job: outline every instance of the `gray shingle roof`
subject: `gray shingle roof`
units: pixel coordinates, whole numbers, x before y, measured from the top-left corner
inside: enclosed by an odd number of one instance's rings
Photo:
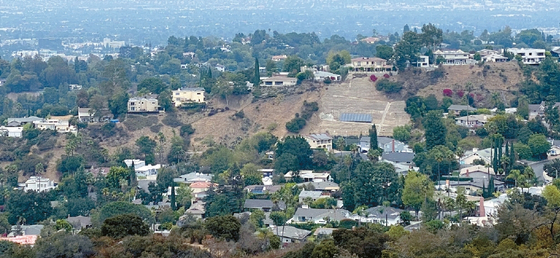
[[[270,200],[254,199],[248,199],[245,201],[244,208],[247,209],[261,209],[265,208],[266,209],[271,209],[274,207],[274,203]],[[278,204],[278,208],[282,210],[286,210],[286,205],[283,201],[279,201]]]
[[[368,218],[381,218],[385,219],[387,215],[388,220],[389,219],[394,219],[399,217],[401,212],[405,211],[397,208],[390,207],[378,206],[377,207],[373,207],[366,210],[364,211],[368,214]]]
[[[406,152],[393,152],[391,153],[383,153],[382,158],[389,161],[401,163],[404,162],[408,163],[412,163],[415,155],[414,153]]]
[[[292,226],[282,226],[284,227],[279,227],[277,236],[278,235],[279,236],[300,240],[300,241],[305,239],[311,232],[311,231],[296,228]],[[274,234],[276,234],[277,230],[273,230]]]

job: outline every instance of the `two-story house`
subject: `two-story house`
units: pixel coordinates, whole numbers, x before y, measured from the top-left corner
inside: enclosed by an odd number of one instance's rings
[[[77,129],[74,125],[70,125],[70,119],[72,118],[72,114],[67,116],[52,116],[49,118],[44,120],[36,121],[33,122],[35,128],[42,130],[52,130],[56,131],[60,133],[72,133],[76,134],[77,133]]]
[[[32,176],[24,183],[19,185],[22,187],[24,191],[30,191],[30,190],[39,192],[48,191],[55,188],[56,187],[54,181],[51,180],[47,178],[44,178],[36,176]]]
[[[187,103],[205,103],[205,92],[204,88],[180,88],[180,89],[172,91],[172,102],[174,103],[175,107],[179,107],[180,106]]]
[[[349,72],[389,72],[393,68],[391,65],[387,65],[387,61],[384,59],[376,57],[360,57],[358,58],[351,59],[351,63],[346,66],[350,66]]]
[[[129,113],[142,113],[157,112],[159,111],[159,107],[158,100],[155,98],[133,97],[135,98],[130,98],[128,102],[128,107],[127,109]]]
[[[440,64],[445,65],[460,65],[475,64],[476,62],[470,54],[461,50],[449,50],[441,51],[443,50],[438,50],[434,52],[434,56],[439,57],[441,57],[445,60]]]
[[[516,56],[520,56],[522,58],[522,62],[525,64],[530,65],[537,65],[544,61],[546,57],[545,52],[547,51],[544,49],[522,48],[510,48],[506,50]]]
[[[456,118],[456,124],[462,126],[470,128],[475,128],[484,126],[488,121],[488,120],[494,116],[491,115],[467,115],[469,116],[460,117]]]
[[[332,149],[332,137],[331,137],[327,134],[309,134],[311,135],[304,136],[304,138],[308,143],[312,149],[324,149],[327,151],[331,151]]]

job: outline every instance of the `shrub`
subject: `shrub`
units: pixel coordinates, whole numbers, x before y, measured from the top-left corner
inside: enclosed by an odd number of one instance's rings
[[[401,91],[403,87],[402,83],[398,82],[394,82],[390,81],[387,79],[382,79],[378,81],[376,87],[377,90],[380,91],[387,93],[397,93]]]
[[[183,137],[193,134],[194,134],[195,130],[192,126],[191,124],[189,124],[181,126],[180,131],[180,135]]]
[[[384,74],[383,76],[384,78],[388,78],[391,76],[388,74]]]
[[[450,89],[444,89],[443,91],[443,95],[447,97],[452,97],[453,93],[454,92]]]
[[[370,76],[370,80],[373,82],[376,82],[378,78],[374,75],[373,74]]]
[[[163,124],[164,124],[171,127],[178,127],[183,125],[183,124],[178,118],[176,113],[167,113],[165,117],[162,120]]]
[[[464,91],[462,90],[458,90],[457,92],[456,90],[456,95],[460,98],[462,98],[464,95]]]
[[[286,129],[290,132],[294,133],[298,133],[300,130],[304,128],[306,124],[306,120],[302,118],[298,117],[297,117],[286,123]]]
[[[240,118],[244,118],[245,116],[243,110],[241,110],[237,112],[234,114],[235,117]]]

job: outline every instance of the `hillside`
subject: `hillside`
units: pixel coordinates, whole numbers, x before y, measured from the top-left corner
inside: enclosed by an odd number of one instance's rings
[[[443,89],[450,89],[455,93],[461,90],[467,92],[467,85],[471,84],[471,91],[475,96],[476,106],[487,107],[491,106],[491,101],[492,93],[499,93],[503,102],[508,106],[510,100],[514,98],[513,92],[518,90],[518,83],[524,80],[522,71],[517,62],[509,62],[505,63],[487,63],[483,65],[457,66],[444,66],[442,70],[438,69],[430,72],[420,69],[413,69],[400,73],[392,79],[403,83],[404,88],[400,95],[395,97],[403,99],[412,96],[417,95],[425,97],[433,93],[440,101],[443,97]]]

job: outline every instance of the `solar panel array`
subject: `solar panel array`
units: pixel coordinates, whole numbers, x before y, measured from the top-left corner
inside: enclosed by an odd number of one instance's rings
[[[371,123],[372,121],[372,116],[371,114],[357,113],[342,113],[339,118],[340,121],[347,122],[356,122]]]

